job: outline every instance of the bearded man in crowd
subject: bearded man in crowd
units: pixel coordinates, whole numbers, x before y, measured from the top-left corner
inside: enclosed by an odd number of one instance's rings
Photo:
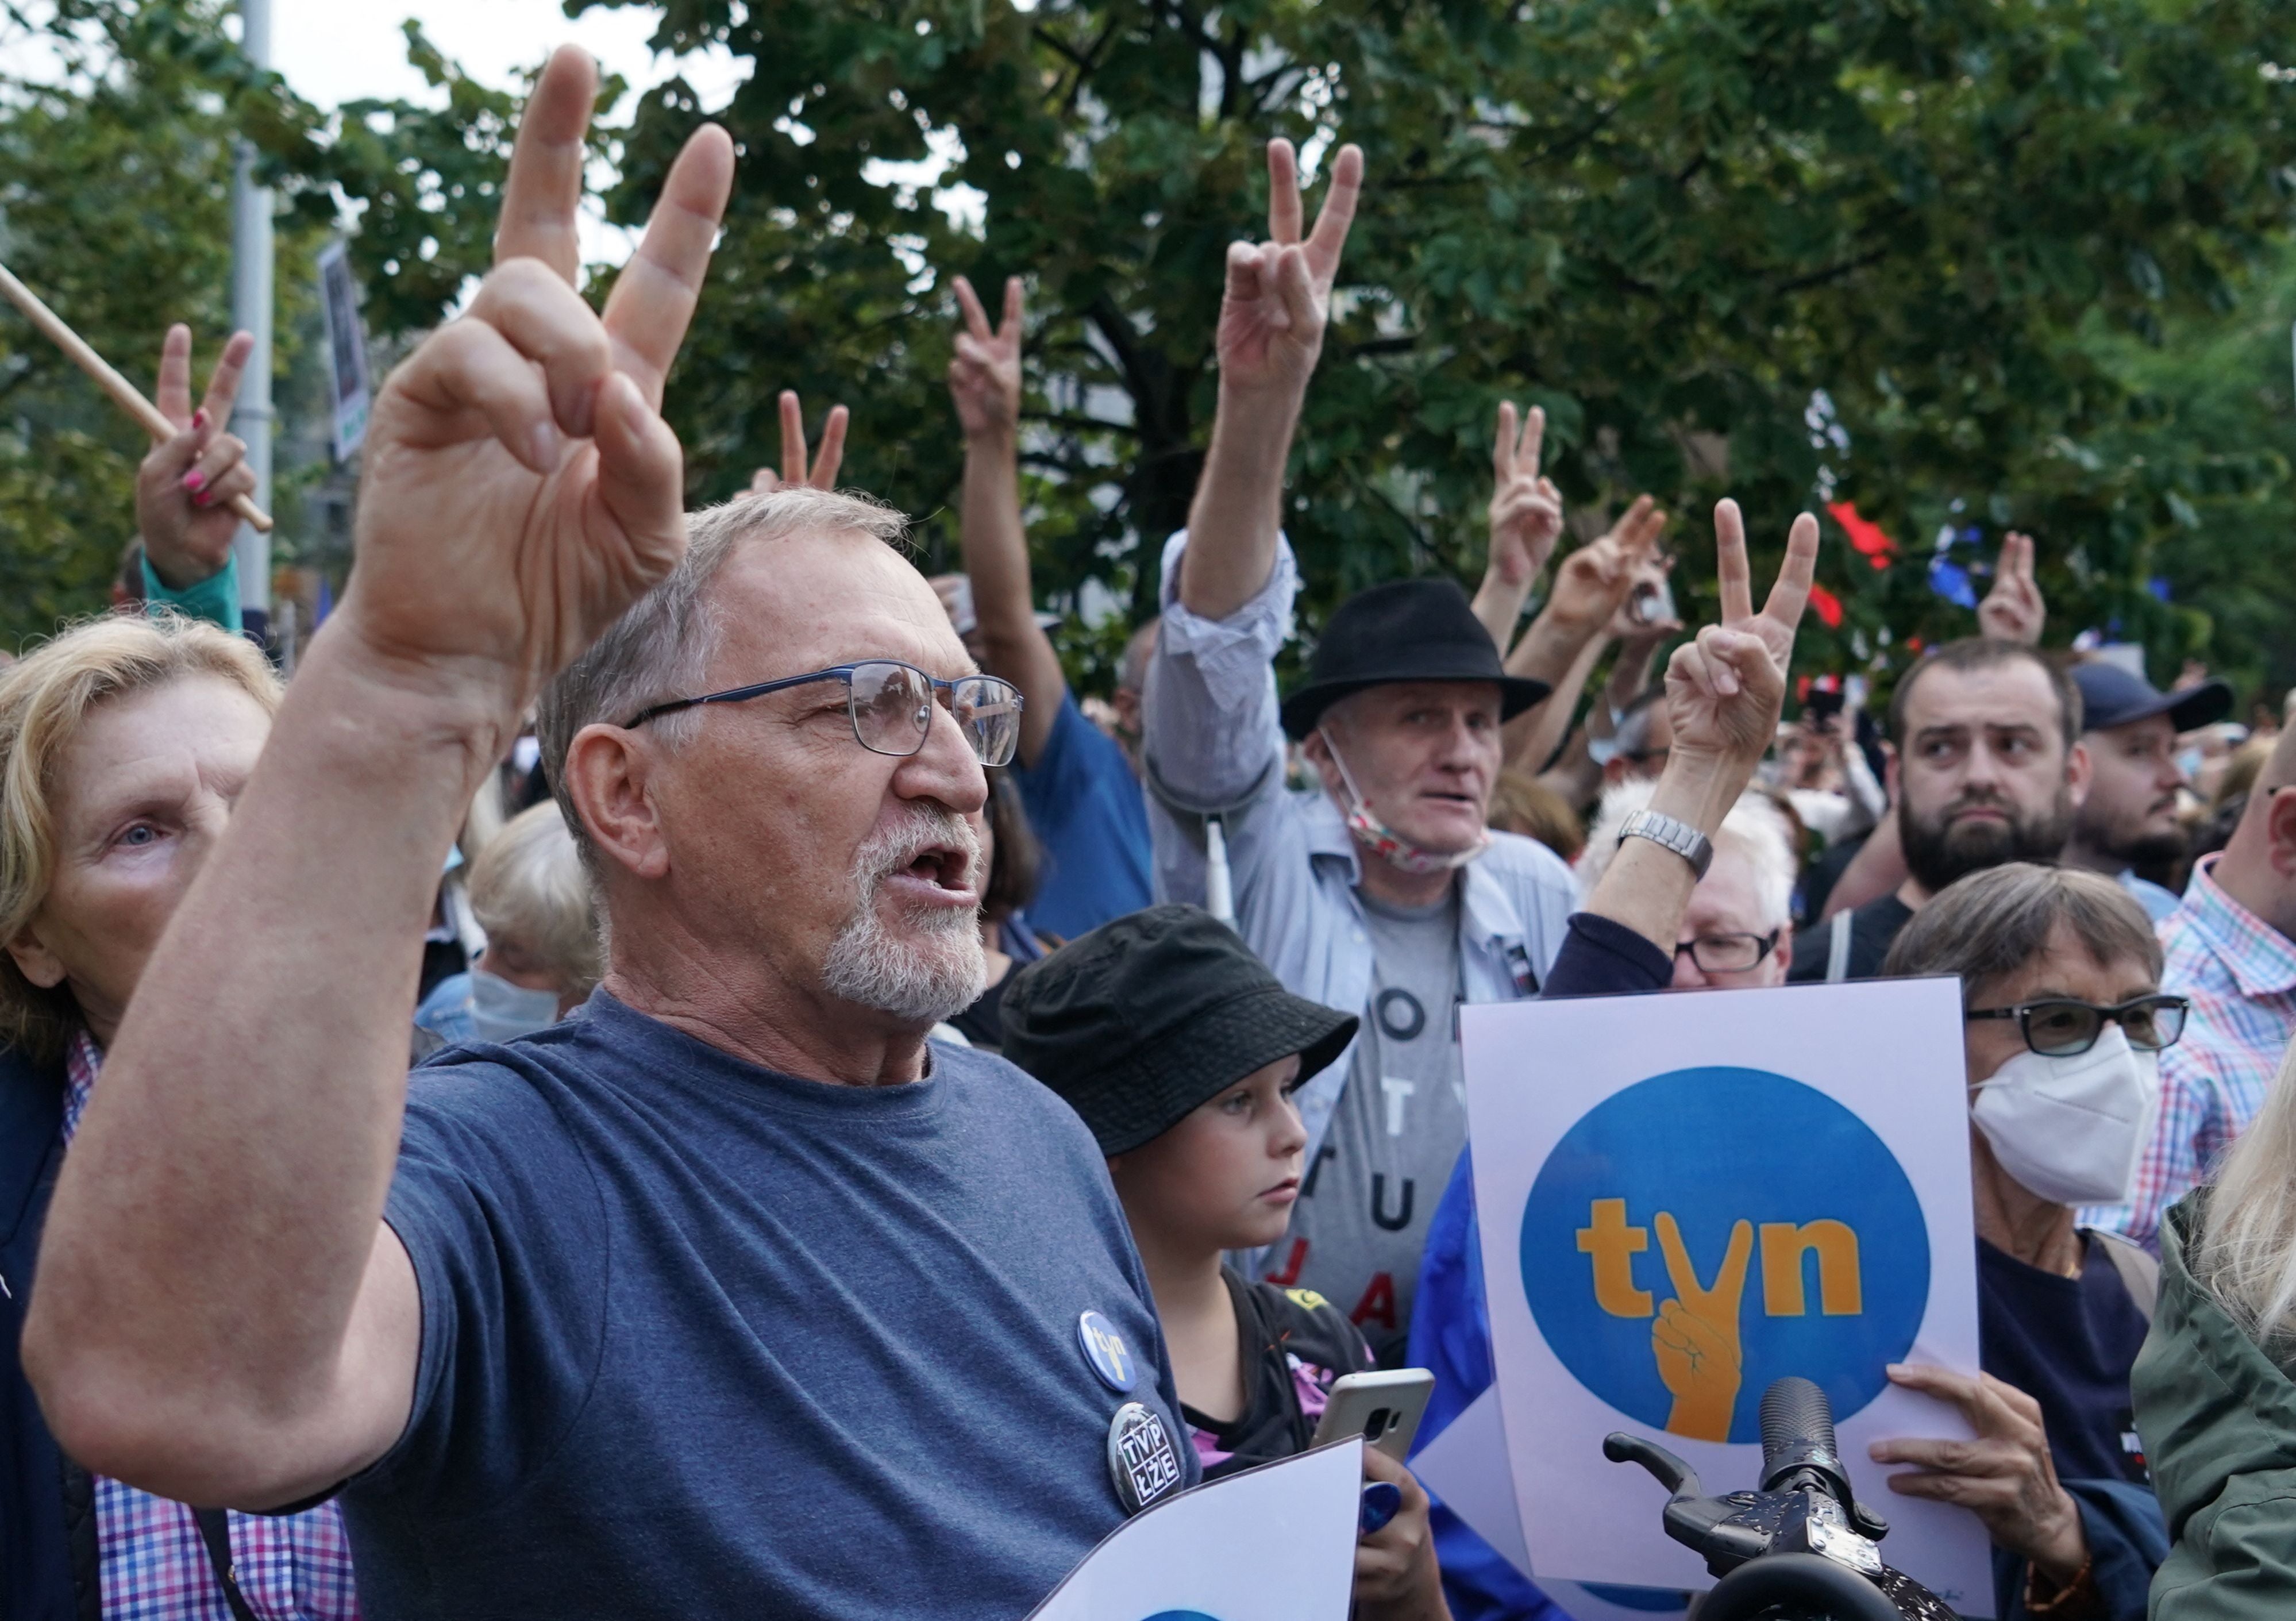
[[[2083,743],[2081,695],[2063,669],[2030,644],[1984,636],[1947,643],[1906,672],[1893,694],[1888,718],[1888,777],[1909,876],[1894,890],[1800,936],[1790,978],[1796,982],[1877,978],[1891,941],[1921,906],[1959,877],[2013,861],[2055,862],[2064,847],[2090,781],[2091,762]]]

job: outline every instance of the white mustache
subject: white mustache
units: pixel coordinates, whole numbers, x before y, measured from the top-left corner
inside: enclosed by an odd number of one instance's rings
[[[981,852],[980,839],[970,822],[952,812],[922,805],[911,805],[898,824],[875,829],[857,851],[854,868],[857,880],[866,891],[873,892],[884,879],[906,868],[929,851],[945,847],[961,850],[966,857],[968,875],[979,869]]]

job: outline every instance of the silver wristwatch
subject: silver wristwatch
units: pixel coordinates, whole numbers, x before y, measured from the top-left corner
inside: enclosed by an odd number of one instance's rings
[[[1620,839],[1638,836],[1651,840],[1681,856],[1691,866],[1695,878],[1702,880],[1713,858],[1714,847],[1710,840],[1695,828],[1671,816],[1644,808],[1628,816],[1620,827]]]

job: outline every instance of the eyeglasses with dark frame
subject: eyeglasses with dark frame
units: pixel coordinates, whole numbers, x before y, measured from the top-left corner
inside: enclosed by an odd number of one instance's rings
[[[931,710],[937,699],[949,712],[984,766],[1010,765],[1017,748],[1023,697],[1012,684],[990,675],[970,675],[945,681],[904,662],[890,660],[867,660],[690,698],[673,700],[650,706],[622,725],[627,731],[660,716],[703,705],[738,702],[799,686],[833,680],[845,684],[849,717],[856,741],[871,751],[897,758],[920,752],[930,733]]]
[[[1676,945],[1676,957],[1688,954],[1698,969],[1706,973],[1744,972],[1758,967],[1775,949],[1781,931],[1774,930],[1766,936],[1749,933],[1727,933],[1705,936]]]
[[[2078,1056],[2092,1049],[2108,1020],[2120,1025],[2131,1048],[2142,1052],[2159,1052],[2175,1044],[2181,1036],[2190,1006],[2187,997],[2156,993],[2107,1007],[2068,998],[2046,998],[2009,1007],[1965,1011],[1965,1021],[2016,1019],[2027,1048],[2043,1056]]]

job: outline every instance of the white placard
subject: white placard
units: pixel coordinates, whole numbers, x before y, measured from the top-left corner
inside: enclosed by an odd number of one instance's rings
[[[322,251],[316,261],[327,332],[332,391],[332,441],[337,460],[348,460],[363,442],[372,401],[365,336],[346,245],[339,241]]]
[[[1861,1496],[1891,1522],[1882,1555],[1971,1617],[1993,1614],[1988,1536],[1968,1511],[1890,1494],[1866,1446],[1882,1437],[1968,1437],[1956,1411],[1887,1383],[1885,1363],[1925,1361],[1972,1374],[1978,1369],[1975,1257],[1958,985],[1936,979],[1469,1006],[1462,1027],[1479,1221],[1498,1396],[1524,1543],[1534,1573],[1589,1583],[1700,1589],[1711,1585],[1702,1561],[1660,1530],[1663,1490],[1640,1469],[1604,1461],[1600,1443],[1614,1429],[1649,1436],[1690,1463],[1710,1493],[1751,1487],[1759,1477],[1758,1404],[1771,1379],[1790,1373],[1815,1379],[1834,1401],[1841,1456]]]
[[[1349,1439],[1203,1485],[1164,1500],[1128,1520],[1101,1543],[1034,1612],[1029,1621],[1348,1621],[1363,1481],[1361,1438]]]

